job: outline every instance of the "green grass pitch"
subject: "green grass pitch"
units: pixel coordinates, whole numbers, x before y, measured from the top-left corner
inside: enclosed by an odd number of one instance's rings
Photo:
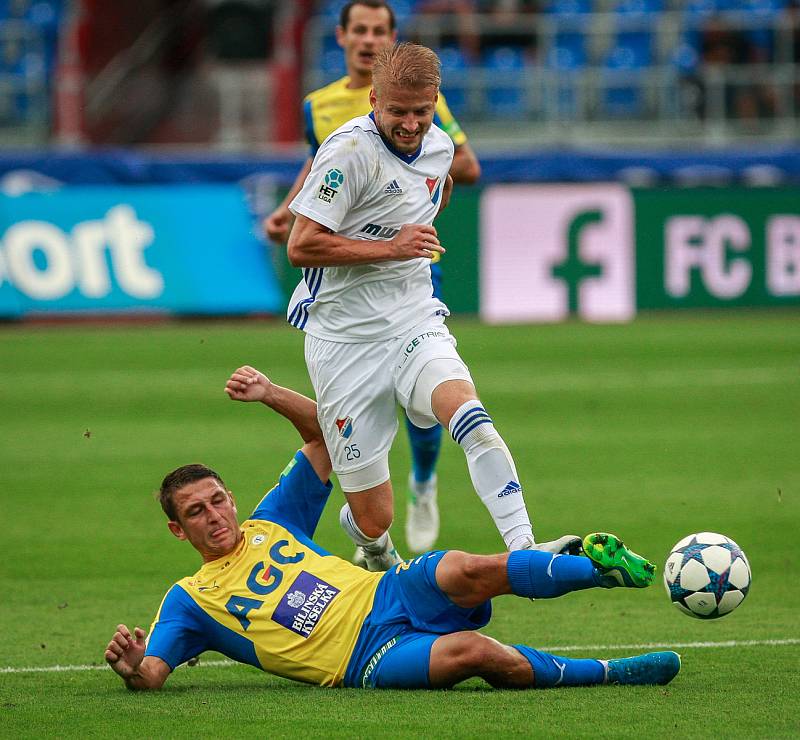
[[[254,364],[279,382],[309,393],[300,333],[277,322],[225,322],[114,326],[0,326],[0,470],[5,548],[0,573],[0,736],[234,737],[504,737],[512,735],[567,737],[796,737],[800,732],[800,598],[796,557],[800,516],[800,314],[790,311],[649,316],[622,326],[562,325],[492,328],[462,319],[450,321],[484,402],[515,456],[539,539],[603,529],[617,533],[661,566],[671,545],[690,532],[712,529],[731,536],[747,551],[754,573],[752,592],[737,612],[707,623],[685,617],[669,604],[660,581],[647,591],[586,591],[548,602],[498,598],[489,634],[579,656],[613,657],[639,652],[638,644],[682,645],[683,671],[667,688],[611,687],[520,692],[492,690],[475,680],[448,692],[376,692],[318,689],[274,678],[247,667],[214,664],[221,656],[207,655],[197,668],[179,668],[160,694],[130,694],[102,663],[103,649],[118,622],[148,627],[164,591],[199,564],[191,548],[171,537],[151,494],[166,471],[186,462],[203,461],[220,471],[246,513],[272,483],[298,445],[290,425],[261,407],[231,403],[221,390],[229,372],[240,363]],[[461,451],[447,439],[440,466],[441,545],[489,553],[502,547],[491,520],[472,491]],[[316,539],[345,558],[352,550],[336,522],[341,495],[336,491]],[[407,442],[401,433],[392,458],[398,497],[395,540],[402,548]],[[32,671],[59,665],[69,670]]]

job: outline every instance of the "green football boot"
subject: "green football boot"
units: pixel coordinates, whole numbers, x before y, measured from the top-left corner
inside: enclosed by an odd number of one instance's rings
[[[620,586],[636,588],[643,588],[648,586],[653,582],[656,569],[654,565],[644,558],[627,548],[621,539],[612,534],[604,533],[594,533],[586,536],[583,541],[583,548],[586,555],[590,558],[597,568],[599,585],[608,588]]]

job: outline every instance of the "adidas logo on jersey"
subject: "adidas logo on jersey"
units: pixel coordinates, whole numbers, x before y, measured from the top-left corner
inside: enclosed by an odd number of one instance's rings
[[[399,184],[395,178],[386,186],[383,192],[388,195],[398,195],[404,192],[402,188]]]
[[[521,488],[520,484],[513,480],[510,480],[506,485],[502,491],[498,494],[498,498],[501,498],[510,495],[514,493],[520,493],[522,489]]]

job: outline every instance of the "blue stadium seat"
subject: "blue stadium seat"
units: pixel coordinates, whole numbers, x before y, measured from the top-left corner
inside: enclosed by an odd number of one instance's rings
[[[683,7],[683,13],[686,18],[707,18],[721,12],[736,10],[741,6],[741,0],[685,0]]]
[[[560,16],[573,16],[591,13],[595,10],[592,0],[548,0],[544,5],[543,12]]]
[[[578,69],[586,66],[588,61],[585,37],[583,33],[564,33],[556,35],[553,45],[547,54],[546,61],[547,65],[555,69]]]
[[[333,23],[337,23],[342,9],[348,0],[325,0],[318,6],[318,14],[323,15]]]
[[[505,46],[491,49],[484,55],[483,62],[484,67],[492,80],[487,87],[487,107],[492,115],[498,117],[510,117],[522,115],[525,110],[525,92],[524,88],[525,74],[525,59],[522,50],[515,47]]]
[[[628,48],[633,54],[635,58],[635,64],[639,66],[647,66],[652,64],[654,55],[654,31],[657,27],[659,20],[659,16],[664,10],[664,0],[620,0],[614,9],[615,17],[616,38],[615,45]]]
[[[545,66],[550,72],[549,77],[551,84],[552,95],[548,97],[549,112],[559,118],[568,118],[573,116],[577,113],[579,105],[579,85],[581,72],[587,65],[588,59],[583,35],[569,38],[570,43],[565,45],[559,45],[558,40],[548,51],[545,58]]]
[[[644,112],[645,104],[645,99],[643,86],[645,65],[641,65],[633,49],[623,46],[618,46],[613,48],[606,58],[602,72],[603,82],[603,94],[601,100],[602,108],[605,114],[611,117],[641,116]]]
[[[761,61],[770,61],[775,59],[775,28],[781,16],[787,8],[787,0],[744,0],[744,17],[753,24],[753,28],[745,33],[746,37],[756,50]]]
[[[444,47],[436,51],[442,63],[442,90],[446,98],[447,104],[453,114],[457,117],[463,115],[468,109],[468,91],[466,75],[469,64],[461,50],[455,47]]]
[[[341,49],[337,48],[336,50],[329,50],[323,53],[320,59],[319,68],[323,78],[323,84],[326,84],[342,77],[347,73],[344,57]]]

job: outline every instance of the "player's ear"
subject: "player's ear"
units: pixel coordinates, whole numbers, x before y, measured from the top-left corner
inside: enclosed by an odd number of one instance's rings
[[[377,100],[374,88],[370,89],[369,97],[369,101],[372,108],[374,109],[376,105]]]
[[[337,43],[343,49],[345,45],[344,39],[345,33],[345,29],[341,26],[337,24],[335,31],[335,35]]]
[[[167,523],[170,531],[174,536],[180,540],[186,540],[187,538],[186,534],[181,525],[176,521],[171,520]]]

